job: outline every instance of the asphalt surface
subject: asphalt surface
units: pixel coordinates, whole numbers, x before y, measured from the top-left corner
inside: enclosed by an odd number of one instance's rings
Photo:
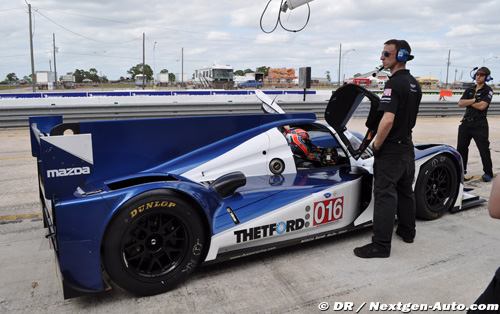
[[[435,221],[417,221],[417,236],[413,244],[406,244],[398,237],[394,237],[391,258],[364,260],[354,256],[352,249],[370,242],[371,230],[367,229],[284,249],[200,268],[190,279],[171,292],[151,297],[136,297],[114,285],[112,290],[96,295],[64,300],[56,274],[53,252],[49,249],[40,215],[40,209],[37,198],[36,161],[30,154],[29,132],[27,128],[12,129],[0,129],[0,179],[2,190],[0,199],[0,313],[257,313],[320,313],[319,307],[329,303],[327,313],[351,303],[354,311],[361,307],[360,313],[369,313],[376,302],[396,307],[398,303],[434,306],[438,303],[444,306],[470,305],[483,291],[500,265],[500,221],[489,217],[485,204],[454,214],[450,213]],[[414,134],[415,143],[442,143],[455,146],[459,117],[434,118],[426,117],[418,119]],[[480,181],[482,167],[475,143],[471,143],[469,173],[476,177],[465,185],[482,198],[489,199],[491,184]],[[500,170],[500,116],[489,117],[491,149],[495,174]],[[353,130],[362,129],[363,121],[355,120],[348,125]]]

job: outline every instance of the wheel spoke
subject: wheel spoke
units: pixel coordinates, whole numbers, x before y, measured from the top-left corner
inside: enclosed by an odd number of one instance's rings
[[[133,270],[140,276],[150,277],[161,276],[167,273],[176,265],[181,261],[183,254],[187,249],[187,232],[182,222],[174,216],[163,213],[153,213],[143,217],[132,225],[128,233],[128,237],[122,241],[122,249],[130,270]]]
[[[450,180],[450,174],[446,170],[441,168],[436,168],[429,176],[428,181],[425,187],[425,193],[428,205],[432,208],[438,208],[443,205],[448,197],[450,186],[448,180]]]

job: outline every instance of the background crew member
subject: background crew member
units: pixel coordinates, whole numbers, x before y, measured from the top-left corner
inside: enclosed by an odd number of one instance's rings
[[[463,94],[458,104],[461,107],[466,107],[465,113],[458,130],[457,150],[461,155],[463,159],[464,169],[466,173],[467,167],[469,147],[472,138],[474,139],[480,154],[484,173],[482,176],[483,181],[490,182],[493,176],[491,155],[489,145],[489,128],[487,118],[487,111],[493,96],[493,91],[485,82],[491,78],[489,69],[485,67],[481,67],[475,74],[476,86],[468,88]]]
[[[390,257],[392,235],[396,213],[399,223],[396,232],[406,243],[412,243],[415,236],[415,225],[416,209],[414,192],[412,186],[415,171],[414,148],[412,140],[412,129],[415,125],[422,94],[419,84],[406,68],[406,61],[413,59],[410,46],[406,41],[393,39],[385,42],[381,58],[384,68],[389,69],[391,73],[390,79],[386,82],[384,91],[378,110],[384,112],[378,127],[377,135],[373,141],[374,157],[374,195],[375,199],[373,223],[373,234],[372,243],[354,249],[355,255],[362,258],[385,257]]]

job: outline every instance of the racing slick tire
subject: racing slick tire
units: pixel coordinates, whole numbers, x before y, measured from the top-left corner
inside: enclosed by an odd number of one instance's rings
[[[449,210],[454,206],[458,193],[459,182],[456,167],[452,160],[448,157],[444,155],[437,155],[423,165],[420,171],[415,188],[416,208],[417,217],[427,220],[433,220],[438,218],[445,212]]]
[[[139,195],[125,203],[119,210],[108,226],[103,242],[102,252],[104,268],[115,283],[124,289],[141,296],[155,295],[172,289],[181,282],[185,281],[201,262],[205,237],[203,224],[196,210],[184,200],[172,193],[165,190],[152,190]]]

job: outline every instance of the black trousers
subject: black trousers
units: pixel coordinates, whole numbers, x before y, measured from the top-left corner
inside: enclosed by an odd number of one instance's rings
[[[374,233],[372,241],[376,246],[385,251],[390,251],[393,230],[396,214],[398,219],[398,231],[406,238],[414,238],[416,232],[415,229],[416,212],[415,197],[412,185],[414,179],[415,169],[415,157],[413,149],[411,152],[401,154],[387,153],[381,152],[375,157],[374,166],[374,192],[375,202],[374,206],[373,233]]]
[[[472,314],[473,313],[500,313],[500,268],[498,268],[495,275],[490,283],[482,294],[474,303],[478,305],[483,304],[499,304],[499,310],[482,311],[478,310],[470,310],[466,313]]]
[[[492,163],[490,150],[489,133],[489,128],[487,118],[482,118],[469,122],[463,121],[459,127],[458,132],[457,149],[463,158],[464,170],[467,170],[469,147],[471,141],[473,138],[479,151],[483,167],[483,172],[492,177],[493,177]]]

